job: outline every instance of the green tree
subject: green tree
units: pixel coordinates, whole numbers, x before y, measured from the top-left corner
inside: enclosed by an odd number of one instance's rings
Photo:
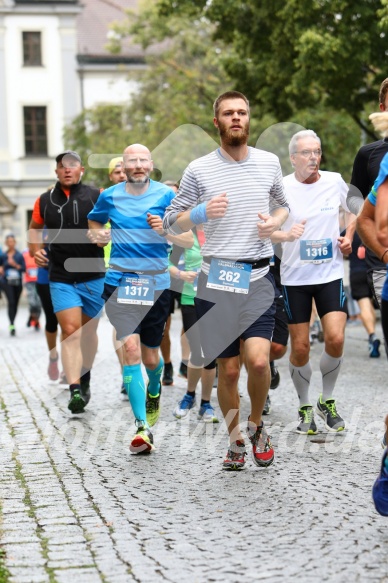
[[[78,151],[86,168],[85,181],[100,187],[109,187],[108,168],[109,162],[113,157],[120,156],[127,141],[130,130],[129,115],[128,107],[108,104],[104,104],[85,110],[73,120],[71,124],[66,126],[64,132],[64,139],[66,147]],[[93,162],[90,156],[102,155]]]
[[[65,143],[70,147],[79,151],[85,161],[90,161],[86,178],[98,185],[107,186],[107,168],[110,158],[121,153],[127,144],[141,142],[154,151],[154,161],[158,171],[154,175],[159,179],[179,179],[184,168],[192,159],[213,149],[217,135],[212,122],[212,106],[215,96],[229,88],[231,83],[219,61],[225,51],[223,43],[211,40],[215,27],[206,21],[184,22],[173,17],[168,20],[168,28],[161,28],[154,19],[155,13],[147,7],[143,14],[144,25],[139,25],[137,19],[129,12],[128,17],[121,25],[115,24],[115,39],[123,39],[131,33],[131,26],[136,28],[135,42],[141,42],[146,47],[150,43],[149,36],[155,42],[165,34],[172,40],[160,46],[157,54],[151,53],[147,59],[148,67],[141,77],[138,91],[132,96],[128,105],[122,106],[104,104],[82,112],[65,130]],[[120,42],[114,39],[109,47],[116,53],[120,48]],[[103,166],[100,170],[95,165]]]
[[[239,89],[249,96],[252,111],[251,120],[251,143],[255,144],[260,135],[271,125],[284,121],[290,121],[305,127],[311,127],[322,137],[325,153],[324,164],[330,169],[341,172],[346,179],[350,178],[352,160],[360,144],[361,133],[357,126],[369,127],[366,114],[359,115],[357,120],[346,108],[338,107],[311,83],[304,79],[304,89],[298,90],[302,98],[293,97],[291,89],[286,87],[292,82],[292,70],[301,72],[293,62],[289,46],[294,38],[291,28],[297,21],[301,37],[309,20],[317,18],[317,6],[312,12],[307,10],[306,3],[298,4],[294,1],[268,3],[255,0],[246,2],[226,0],[199,1],[194,3],[188,1],[156,0],[147,3],[137,16],[129,12],[128,19],[115,28],[117,43],[115,49],[119,48],[121,40],[131,35],[146,48],[156,42],[170,39],[170,50],[154,59],[150,66],[150,74],[157,70],[163,78],[166,73],[165,62],[174,63],[168,85],[178,91],[182,88],[179,81],[189,71],[197,80],[197,85],[210,96],[208,103],[196,98],[193,106],[186,110],[187,121],[197,123],[212,136],[216,137],[212,124],[209,105],[222,87],[209,83],[209,79],[202,76],[202,67],[205,49],[208,60],[210,55],[212,76],[225,77],[225,89]],[[165,116],[170,96],[161,90],[160,110]],[[279,11],[284,11],[283,20],[278,23],[275,17]],[[166,120],[168,131],[172,130],[171,120]],[[177,119],[185,119],[178,109]],[[200,59],[192,59],[192,50]],[[377,89],[373,96],[376,102]],[[201,48],[198,53],[198,39]],[[365,92],[361,92],[365,101]],[[306,91],[310,96],[307,100]]]
[[[365,107],[375,103],[379,84],[386,75],[386,35],[388,24],[388,0],[274,0],[270,3],[263,0],[199,0],[194,3],[189,0],[157,0],[155,8],[161,21],[169,19],[172,13],[183,18],[206,18],[215,25],[214,38],[221,39],[234,48],[229,57],[223,63],[230,77],[241,90],[249,95],[252,102],[260,107],[261,112],[273,114],[278,120],[289,119],[303,109],[323,106],[336,111],[345,111],[373,138],[373,130],[363,114]]]
[[[214,148],[218,138],[212,122],[212,103],[218,94],[229,89],[238,89],[248,94],[251,104],[251,144],[263,147],[274,140],[259,140],[262,133],[271,134],[271,126],[280,122],[290,122],[313,129],[319,134],[323,142],[325,168],[343,173],[344,179],[349,179],[352,161],[360,143],[360,125],[367,125],[360,116],[358,121],[349,110],[334,106],[327,94],[320,90],[316,82],[305,81],[305,87],[299,91],[300,99],[293,93],[295,81],[291,72],[301,72],[293,63],[295,51],[290,51],[292,21],[308,17],[294,0],[281,3],[247,2],[220,0],[192,3],[185,0],[175,3],[170,0],[149,0],[137,16],[129,11],[126,19],[113,26],[115,34],[109,48],[117,53],[123,41],[130,37],[147,48],[158,43],[147,59],[148,68],[142,77],[138,92],[133,96],[129,105],[124,107],[104,105],[85,112],[66,130],[66,142],[70,146],[80,150],[86,160],[90,154],[121,153],[125,144],[137,142],[145,143],[153,152],[158,178],[178,180],[188,162]],[[100,185],[106,185],[108,159],[103,170],[89,168],[87,178]],[[293,5],[296,13],[287,25],[282,21],[286,32],[281,36],[281,25],[275,22],[277,13],[290,14]],[[286,143],[275,152],[284,157]],[[276,41],[271,37],[275,31],[279,41],[275,52]],[[291,137],[286,131],[282,136],[285,142]],[[366,91],[357,91],[366,101]],[[288,173],[291,169],[286,161],[284,168]],[[377,88],[372,97],[376,102]],[[376,107],[370,104],[369,112]],[[307,11],[307,4],[302,2]]]

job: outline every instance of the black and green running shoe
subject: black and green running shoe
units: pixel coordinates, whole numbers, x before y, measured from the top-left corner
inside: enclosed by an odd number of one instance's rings
[[[84,412],[84,410],[86,403],[82,397],[80,388],[81,387],[77,386],[70,389],[70,399],[68,405],[68,409],[74,414],[80,413]]]
[[[91,397],[90,384],[90,379],[86,380],[85,380],[81,378],[80,381],[80,392],[81,396],[85,403],[85,407],[89,402]]]

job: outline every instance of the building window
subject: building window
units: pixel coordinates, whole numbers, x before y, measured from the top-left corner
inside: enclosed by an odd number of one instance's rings
[[[35,106],[33,107],[24,107],[24,124],[25,146],[25,152],[26,156],[43,155],[47,155],[47,132],[46,111],[46,107]]]
[[[22,32],[23,40],[23,62],[24,66],[42,66],[41,43],[41,33],[36,31],[32,32]]]

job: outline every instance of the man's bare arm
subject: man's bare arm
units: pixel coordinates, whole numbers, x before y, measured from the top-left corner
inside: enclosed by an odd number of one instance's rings
[[[388,251],[385,255],[384,258],[382,258],[385,251],[388,247],[388,178],[378,187],[378,193],[375,214],[375,219],[377,239],[380,244],[385,248],[380,256],[385,263],[388,263]]]
[[[227,193],[223,193],[216,196],[206,203],[201,203],[195,207],[184,211],[178,212],[171,225],[167,219],[165,226],[169,233],[176,234],[190,230],[195,226],[205,222],[210,219],[215,219],[222,218],[226,213],[228,204]]]
[[[358,233],[364,245],[374,253],[380,260],[386,248],[378,241],[375,220],[375,208],[368,199],[366,199],[360,213],[357,218],[356,227]]]
[[[104,247],[110,242],[111,238],[111,230],[105,227],[105,225],[101,223],[94,220],[88,220],[89,231],[88,231],[87,235],[90,241],[95,244],[99,247]]]
[[[185,232],[180,235],[174,235],[168,234],[166,238],[170,242],[178,245],[183,248],[192,248],[194,244],[194,237],[192,232],[191,230],[186,232]]]
[[[28,245],[30,256],[34,257],[35,253],[43,247],[43,237],[42,233],[43,231],[43,227],[40,223],[36,223],[32,218],[29,226],[28,237]]]

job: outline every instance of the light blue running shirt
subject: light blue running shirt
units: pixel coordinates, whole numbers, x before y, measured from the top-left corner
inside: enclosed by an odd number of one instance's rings
[[[133,195],[126,192],[125,182],[113,186],[103,191],[100,195],[93,210],[88,214],[88,219],[96,221],[102,224],[111,223],[112,242],[109,268],[106,273],[105,282],[110,285],[117,287],[122,277],[122,273],[137,271],[157,271],[167,269],[165,273],[153,275],[156,290],[168,289],[170,285],[170,278],[168,270],[168,254],[170,246],[165,237],[159,235],[147,224],[147,213],[157,215],[163,218],[165,210],[170,204],[175,195],[174,191],[166,185],[150,180],[149,187],[145,193],[138,195]]]
[[[367,197],[370,203],[374,206],[376,206],[377,198],[377,192],[380,185],[384,182],[388,175],[388,153],[386,153],[382,160],[380,164],[380,168],[379,173],[372,187],[371,191]]]

